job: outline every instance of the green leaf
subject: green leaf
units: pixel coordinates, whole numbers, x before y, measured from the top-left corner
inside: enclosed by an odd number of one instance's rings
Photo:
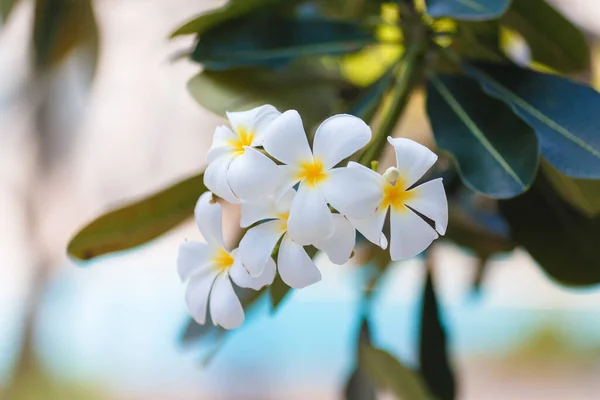
[[[48,69],[58,64],[65,59],[68,54],[77,47],[82,46],[87,47],[92,54],[92,58],[97,59],[98,43],[98,37],[97,26],[91,0],[36,0],[35,9],[33,37],[35,64],[38,69]]]
[[[265,8],[283,0],[230,0],[227,4],[220,8],[200,15],[194,18],[173,32],[170,36],[173,37],[190,34],[196,34],[201,35],[207,30],[224,22],[260,9]]]
[[[193,97],[200,105],[217,114],[224,115],[226,111],[236,111],[245,110],[265,104],[271,104],[281,110],[296,109],[302,116],[307,129],[320,122],[331,115],[346,110],[349,96],[356,88],[337,76],[314,64],[297,63],[277,71],[261,68],[257,68],[223,71],[205,71],[197,75],[189,81],[188,88]]]
[[[440,319],[437,300],[433,284],[431,272],[428,270],[423,296],[422,305],[419,349],[420,371],[432,394],[437,398],[441,400],[453,400],[456,396],[456,384],[453,371],[449,359],[449,354],[446,342],[446,335],[445,330]]]
[[[362,345],[360,351],[359,364],[360,368],[376,386],[393,394],[397,399],[402,400],[408,399],[413,400],[431,400],[434,398],[428,391],[424,383],[418,374],[407,368],[391,355],[383,350],[372,347],[368,345]]]
[[[193,215],[193,209],[200,195],[207,190],[203,183],[203,174],[199,174],[182,181],[142,200],[110,212],[91,222],[72,238],[67,249],[69,255],[80,260],[88,260],[104,254],[128,249],[145,243],[155,238],[176,226]]]
[[[600,94],[591,88],[554,75],[544,74],[510,66],[488,65],[471,66],[463,63],[464,71],[479,82],[487,93],[503,101],[512,107],[515,113],[531,126],[537,134],[542,154],[553,166],[566,175],[578,178],[591,179],[600,179],[600,121],[590,117],[600,109]]]
[[[578,179],[567,176],[558,171],[546,162],[542,163],[542,169],[546,177],[560,196],[585,215],[589,217],[593,217],[600,214],[600,180],[594,180]]]
[[[510,225],[512,235],[516,242],[524,247],[550,277],[562,284],[572,286],[594,285],[600,283],[600,257],[598,257],[598,243],[600,243],[600,218],[586,218],[557,195],[541,173],[529,191],[516,198],[500,202],[500,210]]]
[[[385,94],[389,89],[394,80],[393,79],[393,68],[392,68],[387,72],[377,81],[362,91],[358,98],[352,105],[348,111],[349,114],[356,116],[364,120],[368,123],[372,120],[383,100]]]
[[[447,151],[452,155],[457,164],[457,168],[464,183],[472,189],[494,198],[507,198],[515,196],[527,189],[534,179],[538,163],[539,153],[537,139],[531,128],[514,115],[509,107],[483,93],[477,84],[464,77],[454,76],[431,76],[428,86],[427,110],[436,141],[440,149]]]
[[[425,0],[427,14],[435,18],[444,17],[449,17],[460,20],[482,20],[493,19],[498,17],[505,13],[510,3],[510,0]]]
[[[286,64],[291,60],[303,56],[337,55],[355,52],[376,41],[373,35],[369,34],[354,22],[348,22],[322,19],[314,20],[287,18],[271,13],[265,13],[246,18],[229,21],[204,32],[192,54],[191,58],[212,70],[221,70],[263,65],[276,68]]]
[[[3,26],[4,25],[8,19],[12,11],[19,0],[0,0],[0,22]]]
[[[509,10],[501,19],[502,24],[520,33],[527,43],[530,49],[532,60],[564,73],[568,73],[583,70],[589,65],[590,55],[586,39],[582,32],[572,24],[544,0],[514,0]]]

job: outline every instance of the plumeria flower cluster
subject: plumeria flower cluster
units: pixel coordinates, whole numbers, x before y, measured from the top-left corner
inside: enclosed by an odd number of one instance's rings
[[[396,153],[396,165],[382,174],[354,162],[343,162],[370,142],[371,130],[365,122],[354,116],[343,114],[330,117],[317,128],[311,148],[298,111],[291,110],[281,113],[272,106],[266,105],[248,111],[227,113],[231,128],[222,125],[216,129],[212,146],[207,155],[208,165],[204,177],[205,186],[212,192],[205,192],[198,201],[195,210],[196,223],[206,242],[184,242],[179,249],[178,270],[181,280],[187,281],[186,302],[190,313],[198,323],[205,324],[208,309],[213,323],[227,329],[239,327],[244,322],[244,309],[232,285],[258,290],[272,283],[277,272],[286,284],[293,288],[304,288],[321,280],[321,273],[304,247],[313,246],[325,253],[334,264],[344,264],[353,254],[357,230],[368,240],[384,249],[388,248],[388,240],[383,232],[388,209],[390,216],[390,254],[392,260],[405,259],[421,253],[440,235],[445,233],[448,217],[447,201],[441,178],[415,185],[437,160],[437,156],[427,148],[411,140],[388,138]],[[248,228],[237,249],[227,250],[222,237],[222,209],[216,198],[241,205],[241,228]],[[433,221],[433,228],[422,216]]]

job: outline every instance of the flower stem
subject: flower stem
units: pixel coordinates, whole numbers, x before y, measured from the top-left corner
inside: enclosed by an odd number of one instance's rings
[[[384,149],[387,138],[392,132],[403,112],[413,90],[418,80],[419,73],[422,68],[419,67],[423,58],[424,50],[425,46],[421,43],[413,43],[408,48],[403,63],[399,65],[399,72],[396,78],[396,82],[388,108],[379,125],[374,139],[371,143],[360,156],[358,162],[363,165],[368,167],[372,161],[378,160]]]

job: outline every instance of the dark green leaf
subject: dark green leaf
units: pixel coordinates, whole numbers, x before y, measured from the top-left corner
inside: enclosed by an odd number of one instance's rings
[[[509,107],[483,93],[478,85],[466,78],[458,76],[432,76],[428,85],[427,110],[436,141],[440,149],[450,152],[457,163],[457,167],[464,183],[473,189],[493,198],[506,198],[515,196],[524,191],[532,182],[535,176],[539,155],[537,139],[531,128],[514,115]]]
[[[33,37],[35,61],[36,67],[42,69],[50,68],[61,62],[75,47],[84,46],[90,49],[93,58],[96,59],[98,32],[91,0],[36,0]]]
[[[501,23],[519,32],[526,41],[530,49],[532,60],[543,64],[564,73],[578,71],[586,68],[589,63],[589,49],[584,35],[564,17],[550,6],[545,0],[514,0],[508,12],[501,18]]]
[[[348,111],[349,114],[354,115],[368,122],[372,119],[381,103],[387,90],[389,89],[393,81],[393,71],[391,70],[386,73],[377,81],[364,90]]]
[[[600,120],[589,117],[600,111],[600,94],[591,88],[558,76],[545,74],[508,66],[488,65],[472,66],[464,63],[464,70],[481,84],[486,92],[510,105],[516,113],[534,129],[538,137],[542,155],[557,169],[567,175],[578,178],[591,179],[600,179]]]
[[[294,19],[281,17],[275,14],[265,13],[255,15],[251,18],[236,19],[222,24],[204,32],[192,54],[192,59],[203,64],[205,68],[213,70],[231,69],[252,66],[268,66],[274,68],[284,65],[293,59],[303,56],[334,55],[356,52],[368,44],[375,42],[375,38],[359,27],[356,23],[322,19],[316,20]]]
[[[447,346],[445,329],[441,323],[437,300],[433,284],[431,272],[428,271],[422,302],[421,321],[419,350],[420,368],[421,375],[432,393],[440,400],[453,400],[456,396],[456,385],[453,371],[449,359],[449,354]]]
[[[375,383],[378,388],[388,391],[394,395],[397,399],[402,400],[408,399],[413,400],[432,400],[434,397],[429,393],[425,384],[417,373],[407,368],[391,355],[383,350],[372,347],[368,345],[363,345],[360,350],[359,365],[360,369],[366,374],[371,382]]]
[[[600,241],[600,218],[589,219],[583,216],[558,196],[541,173],[530,190],[517,198],[500,202],[500,210],[510,225],[513,238],[528,251],[550,277],[563,284],[573,286],[591,285],[600,283],[600,257],[598,257],[598,245]]]
[[[8,19],[12,11],[19,0],[0,0],[0,24],[4,25]]]
[[[275,71],[259,68],[224,71],[205,71],[194,77],[188,84],[188,88],[195,100],[209,110],[222,115],[227,111],[245,110],[264,104],[271,104],[281,110],[296,109],[302,116],[307,129],[320,122],[331,115],[347,109],[348,94],[355,91],[355,87],[337,76],[330,73],[317,65],[300,63],[291,65],[283,69]]]
[[[227,4],[220,8],[200,15],[191,20],[172,33],[171,37],[190,34],[196,34],[201,35],[205,31],[224,22],[249,13],[276,3],[283,0],[230,0]]]
[[[600,180],[594,180],[578,179],[567,176],[558,171],[546,162],[542,162],[542,167],[544,174],[559,195],[569,203],[585,215],[589,217],[593,217],[600,214]]]
[[[155,238],[176,226],[193,215],[193,209],[200,195],[207,190],[203,183],[203,174],[191,177],[142,200],[110,212],[93,221],[75,235],[68,245],[67,252],[73,257],[80,260],[87,260],[107,253],[124,250],[143,244]]]
[[[271,303],[271,311],[274,313],[282,303],[285,298],[287,297],[290,292],[291,288],[281,280],[281,276],[277,275],[273,283],[269,288],[269,292]]]
[[[451,17],[460,20],[482,20],[493,19],[498,17],[505,13],[510,3],[510,0],[425,0],[427,13],[434,18],[445,17]]]

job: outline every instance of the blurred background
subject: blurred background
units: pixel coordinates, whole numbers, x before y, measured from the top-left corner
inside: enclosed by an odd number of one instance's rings
[[[264,303],[258,306],[251,321],[230,335],[205,367],[202,363],[215,344],[182,345],[181,337],[188,317],[175,265],[178,245],[182,240],[199,236],[193,224],[187,224],[136,250],[78,266],[66,257],[65,247],[72,234],[97,215],[203,169],[214,128],[224,121],[197,106],[186,90],[186,81],[198,71],[198,66],[173,56],[191,47],[193,38],[166,39],[172,30],[198,12],[222,5],[224,1],[194,0],[95,0],[99,56],[92,81],[90,52],[74,51],[56,67],[39,74],[31,62],[33,1],[23,0],[12,11],[11,18],[0,26],[0,383],[6,399],[339,399],[351,369],[358,328],[359,289],[365,270],[354,265],[334,266],[321,256],[318,260],[324,279],[315,286],[294,293],[273,317]],[[477,263],[476,257],[453,245],[442,244],[433,253],[442,316],[448,330],[461,399],[596,399],[600,397],[600,290],[571,290],[552,283],[526,253],[519,250],[491,261],[479,296],[470,290]],[[418,335],[418,314],[424,270],[420,259],[397,263],[375,293],[373,340],[409,365],[415,364]],[[600,7],[594,0],[553,0],[554,4],[589,35],[591,43],[598,42]],[[421,96],[415,96],[396,134],[428,143],[432,140]],[[594,64],[598,69],[597,45],[593,44]]]

